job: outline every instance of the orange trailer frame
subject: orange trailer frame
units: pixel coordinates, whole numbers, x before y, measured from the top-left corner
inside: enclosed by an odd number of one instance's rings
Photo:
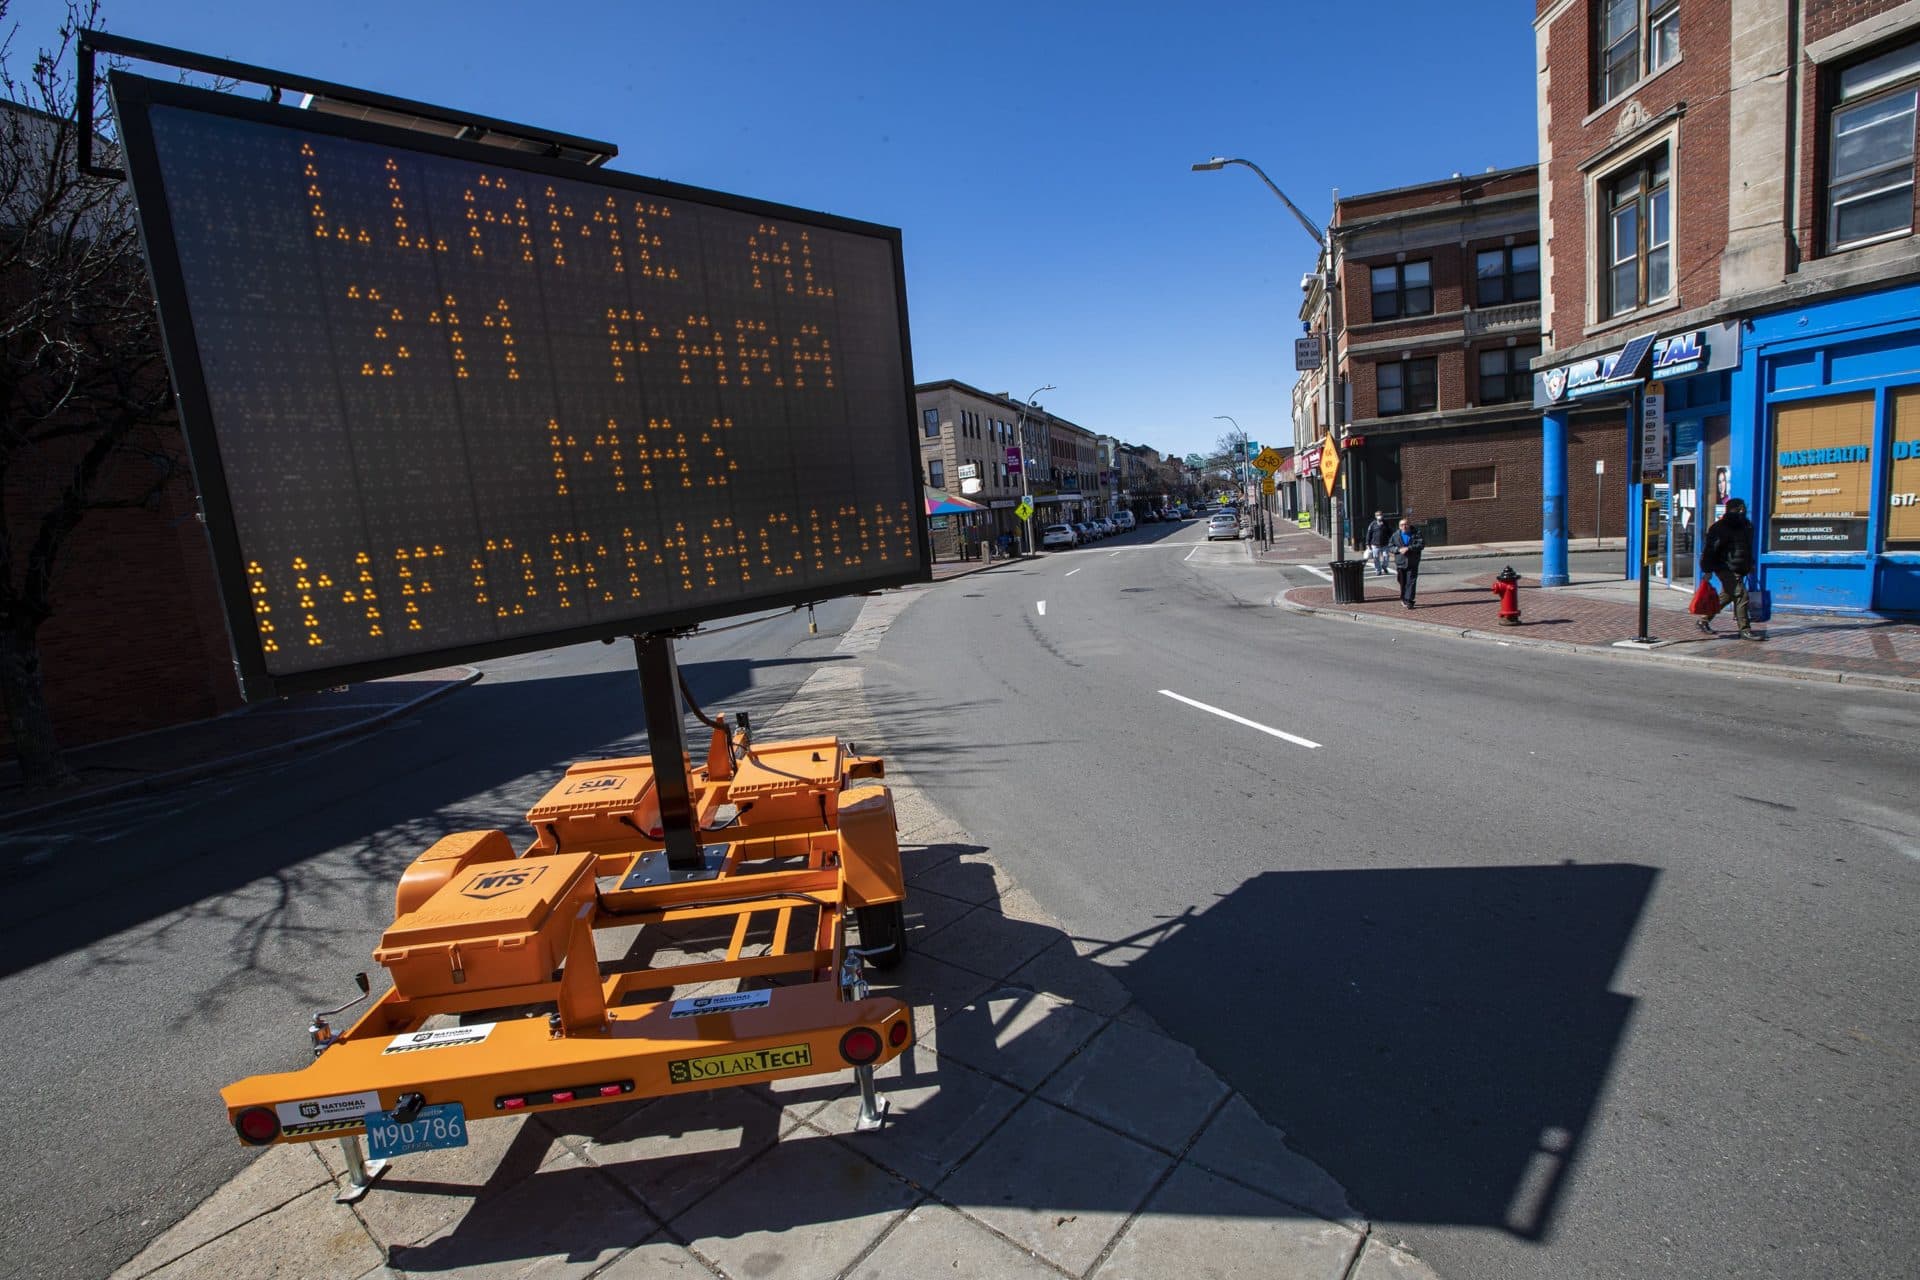
[[[528,814],[536,838],[520,851],[498,830],[448,835],[414,860],[396,890],[395,917],[374,954],[394,983],[343,1032],[330,1019],[355,1003],[316,1014],[308,1030],[316,1059],[299,1071],[251,1076],[221,1090],[230,1123],[250,1146],[340,1138],[350,1171],[343,1201],[362,1196],[384,1165],[364,1159],[358,1143],[370,1124],[407,1123],[429,1105],[458,1103],[466,1122],[852,1069],[861,1091],[860,1130],[883,1123],[872,1071],[913,1043],[912,1011],[899,999],[869,994],[864,965],[892,968],[904,957],[904,887],[891,794],[879,758],[854,755],[833,736],[754,746],[748,731],[716,719],[705,766],[661,781],[661,740],[679,728],[649,716],[653,756],[576,763]],[[601,958],[595,933],[635,926],[643,937],[690,926],[725,931],[725,957],[666,964]],[[687,828],[701,843],[675,851],[674,819],[683,799]],[[848,945],[849,916],[862,946]]]

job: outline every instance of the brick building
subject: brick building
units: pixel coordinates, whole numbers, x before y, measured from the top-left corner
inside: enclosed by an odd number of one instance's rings
[[[1612,420],[1629,438],[1619,461],[1633,483],[1622,510],[1637,535],[1649,502],[1658,576],[1690,588],[1700,529],[1731,495],[1746,500],[1760,535],[1760,577],[1780,605],[1847,610],[1920,611],[1920,249],[1915,240],[1916,99],[1920,97],[1920,2],[1902,0],[1539,0],[1536,19],[1545,328],[1532,399],[1544,414],[1545,526],[1552,572],[1555,543],[1582,530],[1565,505],[1578,499],[1584,471],[1567,442],[1595,421]]]
[[[1541,488],[1538,416],[1531,406],[1531,363],[1540,351],[1541,285],[1536,169],[1524,166],[1336,199],[1329,234],[1334,253],[1336,410],[1351,534],[1358,535],[1372,510],[1408,514],[1425,525],[1430,542],[1473,542],[1537,538]],[[1322,374],[1309,373],[1296,389],[1296,419],[1312,432],[1298,432],[1300,498],[1312,502],[1320,529],[1327,530],[1330,503],[1317,479],[1326,438]],[[1316,333],[1325,325],[1324,276],[1318,273],[1303,278],[1302,320]],[[1617,424],[1596,429],[1580,445],[1598,454],[1621,447]]]
[[[1023,526],[1013,512],[1023,494],[1033,494],[1035,526],[1062,520],[1082,520],[1098,514],[1099,439],[1092,433],[1038,406],[1026,406],[1007,395],[987,392],[952,379],[915,385],[924,483],[986,506],[987,514],[935,523],[932,532],[935,555],[957,557],[961,540],[993,539],[1004,533],[1023,538]],[[1009,448],[1031,469],[1029,489],[1018,465],[1009,465]],[[969,479],[981,482],[978,492],[966,492]]]

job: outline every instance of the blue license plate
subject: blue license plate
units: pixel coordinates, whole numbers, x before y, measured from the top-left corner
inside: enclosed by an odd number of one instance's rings
[[[424,1106],[413,1119],[405,1123],[396,1122],[390,1112],[371,1112],[366,1118],[368,1155],[372,1160],[436,1149],[463,1147],[469,1143],[463,1105],[455,1103]]]

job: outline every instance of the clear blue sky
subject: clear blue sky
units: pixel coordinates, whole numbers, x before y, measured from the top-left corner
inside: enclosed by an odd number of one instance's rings
[[[1521,0],[1347,0],[1337,3],[994,2],[590,3],[585,0],[395,0],[298,6],[264,0],[108,0],[105,27],[125,35],[609,140],[621,149],[612,167],[903,227],[916,379],[952,378],[1017,395],[1053,382],[1043,404],[1093,430],[1178,453],[1209,448],[1231,414],[1253,438],[1286,441],[1300,274],[1312,268],[1314,244],[1247,169],[1193,174],[1190,163],[1217,154],[1254,159],[1318,223],[1327,219],[1333,187],[1354,194],[1535,159],[1532,4]],[[63,7],[52,0],[13,0],[15,73],[52,34]]]

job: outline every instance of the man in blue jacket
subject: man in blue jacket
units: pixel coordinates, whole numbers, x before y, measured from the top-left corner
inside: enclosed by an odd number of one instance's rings
[[[1754,529],[1747,517],[1744,501],[1733,497],[1726,504],[1725,514],[1708,529],[1703,540],[1700,561],[1700,568],[1720,582],[1719,609],[1732,603],[1739,634],[1743,639],[1757,641],[1765,638],[1751,629],[1746,578],[1754,569]],[[1696,626],[1703,632],[1712,633],[1710,615],[1696,619]]]
[[[1424,534],[1414,527],[1410,518],[1401,517],[1398,530],[1392,535],[1389,545],[1393,557],[1403,608],[1414,609],[1420,560],[1425,547]]]

